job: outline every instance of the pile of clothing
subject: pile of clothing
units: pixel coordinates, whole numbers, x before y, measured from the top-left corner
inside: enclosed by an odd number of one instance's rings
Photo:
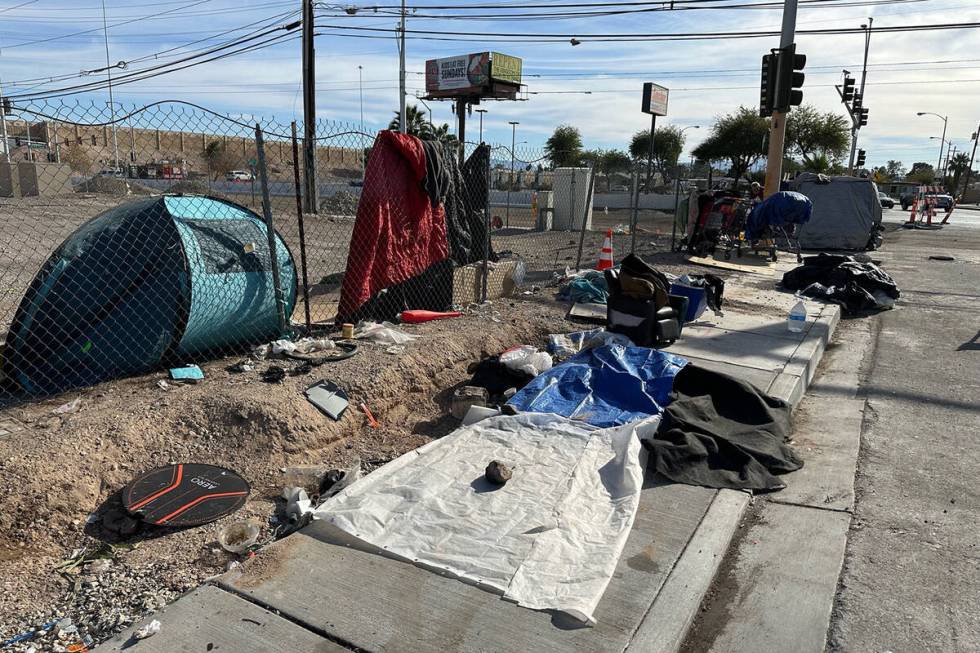
[[[587,303],[606,304],[609,292],[606,280],[602,272],[594,270],[587,270],[566,276],[566,281],[559,287],[558,299],[575,303]]]
[[[823,253],[816,256],[805,258],[802,265],[784,274],[781,284],[789,290],[797,291],[804,296],[822,299],[842,306],[846,312],[851,315],[869,311],[890,309],[901,294],[893,279],[876,264],[869,261],[859,261],[852,255],[831,255]]]

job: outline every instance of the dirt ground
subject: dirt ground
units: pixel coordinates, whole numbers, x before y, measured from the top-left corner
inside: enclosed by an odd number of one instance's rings
[[[522,294],[471,310],[463,318],[403,328],[420,337],[399,354],[388,354],[383,347],[367,345],[352,359],[324,365],[270,385],[259,378],[272,363],[292,370],[301,364],[287,361],[259,361],[251,372],[228,371],[242,356],[200,362],[207,378],[199,385],[159,385],[166,372],[118,380],[48,400],[0,409],[0,590],[0,642],[65,616],[84,633],[99,642],[224,570],[237,557],[219,548],[216,533],[231,521],[250,519],[262,525],[261,543],[274,538],[283,487],[292,480],[292,467],[344,468],[359,458],[366,472],[455,428],[457,422],[448,415],[451,392],[468,378],[466,367],[484,351],[495,353],[518,344],[545,344],[547,334],[584,328],[563,318],[568,307],[553,300],[552,271],[575,265],[580,234],[564,232],[536,233],[512,229],[494,233],[494,249],[525,261],[528,273]],[[215,464],[240,472],[253,487],[244,509],[213,524],[184,530],[144,530],[110,551],[102,543],[119,541],[100,529],[98,519],[114,502],[121,487],[141,471],[168,464],[194,461]],[[64,198],[40,198],[0,204],[0,224],[13,225],[0,236],[0,336],[39,266],[57,245],[88,218],[120,202],[120,197],[81,194]],[[324,215],[307,224],[307,247],[316,272],[343,270],[352,219]],[[683,273],[682,256],[669,253],[669,217],[650,215],[637,234],[637,251],[664,271]],[[348,391],[352,406],[339,422],[333,422],[306,401],[302,390],[320,379],[330,379]],[[606,229],[627,220],[597,213],[595,231],[587,232],[582,247],[583,266],[593,266]],[[81,550],[110,558],[110,562],[82,564],[68,571],[56,568]],[[277,211],[277,226],[295,252],[296,233],[279,222],[292,224],[296,216]],[[630,248],[630,234],[613,235],[616,261]],[[364,401],[381,424],[371,429],[357,406]],[[60,649],[55,643],[35,640],[38,651]],[[77,410],[59,414],[56,409],[77,399]],[[26,642],[9,650],[29,650]]]

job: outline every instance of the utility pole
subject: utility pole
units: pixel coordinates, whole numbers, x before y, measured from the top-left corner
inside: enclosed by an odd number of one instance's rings
[[[5,99],[3,95],[2,82],[0,82],[0,138],[2,138],[5,162],[9,164],[10,160],[9,143],[8,139],[6,118]]]
[[[108,84],[108,89],[111,123],[112,121],[113,157],[113,171],[114,175],[119,165],[117,131],[117,127],[115,121],[112,80],[108,38],[105,0],[101,1],[104,32],[104,38],[106,61],[106,69]]]
[[[510,177],[508,182],[506,210],[505,215],[505,226],[509,226],[509,216],[511,200],[511,191],[514,183],[516,135],[516,126],[520,124],[518,121],[509,121],[509,123],[512,127],[512,143],[511,152],[512,158],[510,172]]]
[[[980,139],[980,125],[979,123],[977,129],[973,134],[973,142],[974,142],[969,166],[966,172],[962,195],[965,195],[968,190],[975,156],[977,148],[977,144]]]
[[[315,214],[318,210],[318,194],[316,168],[316,118],[315,95],[315,65],[313,0],[302,0],[302,60],[304,111],[303,119],[304,127],[304,183],[305,187],[304,204],[304,212]]]
[[[770,126],[770,133],[765,184],[765,196],[767,197],[778,191],[782,174],[782,163],[784,152],[786,122],[789,111],[773,111]],[[780,49],[786,49],[794,43],[797,9],[797,0],[785,0],[783,11],[780,45]]]
[[[651,113],[651,123],[647,165],[645,189],[647,193],[649,193],[652,176],[652,165],[654,154],[654,143],[656,119],[656,113]]]
[[[483,141],[483,114],[487,113],[488,110],[480,108],[482,109],[476,109],[475,111],[480,114],[479,131],[479,140],[481,144]]]
[[[948,175],[949,166],[952,156],[956,155],[957,147],[950,142],[947,150],[945,163],[943,167],[942,178],[944,184],[945,184],[945,180]]]
[[[360,133],[361,150],[360,155],[362,171],[362,182],[364,177],[366,167],[364,141],[364,126],[363,103],[363,88],[362,65],[358,65],[359,79],[359,92],[360,114]]]
[[[861,25],[865,30],[865,44],[863,64],[859,91],[861,100],[860,105],[862,109],[865,105],[865,96],[864,98],[871,31],[873,18],[869,16],[867,25]],[[854,163],[860,126],[861,112],[856,115],[851,111],[852,125],[852,140],[848,170],[848,175],[853,175],[854,171]]]
[[[401,0],[401,8],[399,38],[399,115],[400,133],[407,134],[406,113],[406,54],[405,50],[406,10],[406,1]]]

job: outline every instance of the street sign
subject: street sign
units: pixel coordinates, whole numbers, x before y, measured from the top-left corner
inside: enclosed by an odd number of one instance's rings
[[[667,111],[669,89],[653,83],[644,83],[643,89],[642,112],[659,116],[667,116]]]

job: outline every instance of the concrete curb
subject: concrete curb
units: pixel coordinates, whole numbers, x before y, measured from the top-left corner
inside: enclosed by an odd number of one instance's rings
[[[648,653],[665,653],[677,651],[684,641],[705,596],[729,547],[740,520],[751,500],[749,493],[732,490],[719,490],[713,501],[634,635],[626,650]]]
[[[835,305],[828,305],[823,307],[820,314],[814,322],[803,341],[801,342],[784,368],[775,378],[769,389],[769,394],[789,402],[794,410],[802,399],[812,381],[823,354],[841,319],[841,308]]]

